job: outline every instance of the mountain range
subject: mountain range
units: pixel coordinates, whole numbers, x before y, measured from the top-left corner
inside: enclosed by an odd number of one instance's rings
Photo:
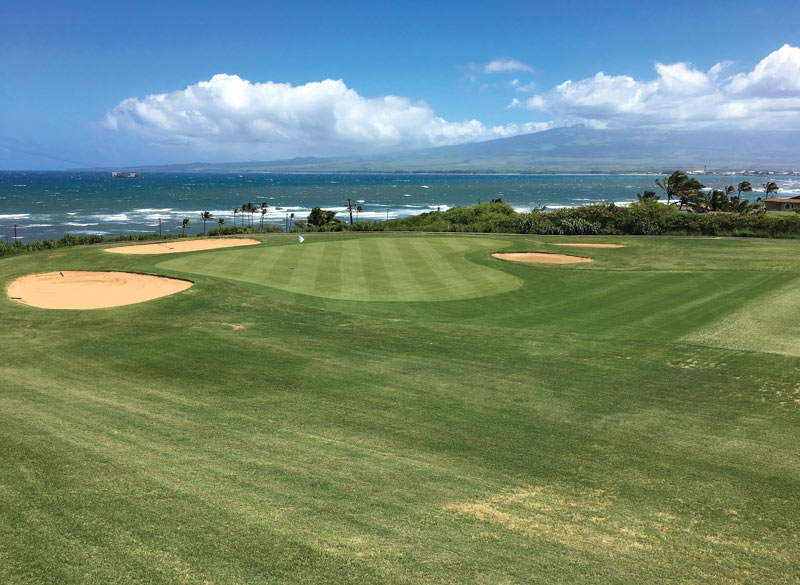
[[[670,172],[676,169],[692,170],[705,168],[730,171],[751,170],[800,170],[800,132],[790,131],[655,130],[651,129],[599,130],[578,125],[488,141],[359,157],[335,158],[302,157],[284,160],[216,163],[197,163],[132,167],[136,171],[281,172],[456,172],[470,173],[491,172],[520,173],[575,172]]]

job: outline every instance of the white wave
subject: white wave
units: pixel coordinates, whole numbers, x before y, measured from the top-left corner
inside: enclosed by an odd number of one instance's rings
[[[98,223],[84,223],[70,222],[66,222],[62,225],[69,226],[83,227],[99,225]]]
[[[124,213],[119,214],[112,214],[103,216],[99,215],[92,216],[92,217],[100,220],[106,222],[125,222],[130,221],[129,216]]]
[[[110,233],[111,232],[96,230],[75,230],[70,232],[70,233],[80,235],[105,235]]]
[[[52,227],[52,224],[29,224],[24,227],[29,228],[35,228],[48,227]]]
[[[135,209],[132,213],[166,213],[174,210],[171,208],[156,209],[152,208],[144,208],[142,209]]]
[[[30,214],[22,213],[24,214],[0,214],[0,220],[5,219],[24,219],[30,217]]]
[[[15,184],[14,187],[27,187],[27,184]]]
[[[402,196],[407,197],[411,197],[411,195],[409,194],[405,194]]]
[[[431,187],[427,185],[421,185],[420,187],[424,189],[428,189]]]

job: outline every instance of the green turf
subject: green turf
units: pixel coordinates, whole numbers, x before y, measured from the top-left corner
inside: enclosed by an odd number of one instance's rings
[[[458,583],[652,583],[797,584],[800,402],[800,359],[791,351],[800,320],[792,289],[800,276],[795,242],[619,238],[626,248],[571,250],[596,262],[569,266],[523,266],[490,258],[494,249],[565,252],[542,237],[315,235],[300,248],[293,237],[267,237],[261,247],[156,257],[125,257],[86,247],[0,259],[0,288],[24,273],[81,268],[124,269],[194,277],[196,285],[183,293],[132,306],[92,311],[43,311],[0,298],[0,584],[208,583]],[[450,279],[425,266],[434,257],[470,275],[468,296]],[[275,267],[294,260],[306,275],[294,283]],[[397,282],[402,269],[413,273],[411,284]],[[378,249],[385,269],[375,268]]]
[[[470,252],[499,250],[507,245],[502,239],[429,237],[355,239],[317,242],[310,236],[305,243],[280,247],[244,247],[222,253],[218,251],[187,255],[159,263],[157,267],[189,273],[220,277],[273,287],[293,292],[334,299],[366,301],[434,301],[472,298],[500,293],[520,287],[522,280],[506,273],[468,261],[465,257]]]

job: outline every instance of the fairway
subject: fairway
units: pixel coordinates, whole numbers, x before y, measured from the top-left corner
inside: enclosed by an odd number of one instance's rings
[[[522,280],[504,272],[471,262],[464,256],[471,252],[501,249],[508,243],[499,238],[407,237],[390,238],[356,239],[315,243],[310,239],[301,245],[234,250],[221,254],[195,254],[160,262],[159,267],[186,273],[220,277],[273,287],[293,292],[334,299],[370,301],[427,301],[465,299],[495,294],[515,289],[522,285]]]
[[[0,579],[3,585],[211,584],[540,585],[740,584],[798,585],[800,462],[800,302],[795,291],[800,278],[797,242],[711,239],[358,234],[310,234],[302,246],[294,235],[263,236],[260,245],[159,256],[107,254],[99,246],[49,250],[0,259],[0,289],[27,275],[89,270],[155,274],[192,280],[191,289],[145,302],[100,310],[52,310],[23,305],[5,295],[0,300]],[[494,252],[554,253],[567,251],[593,259],[583,264],[525,264],[492,258]]]

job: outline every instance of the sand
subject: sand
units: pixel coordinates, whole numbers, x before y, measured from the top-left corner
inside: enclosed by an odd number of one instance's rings
[[[259,240],[247,238],[228,238],[218,239],[204,238],[206,239],[188,240],[172,240],[167,242],[147,244],[117,246],[108,248],[104,248],[106,252],[125,254],[163,254],[204,250],[261,244]]]
[[[497,258],[519,262],[531,263],[564,264],[592,262],[591,258],[580,257],[562,254],[525,252],[504,252],[491,254]]]
[[[41,308],[54,309],[92,309],[114,307],[142,302],[180,292],[192,286],[192,281],[165,277],[126,272],[64,271],[35,274],[18,278],[9,285],[7,291],[9,298],[21,303]]]
[[[589,248],[620,248],[625,247],[624,245],[614,244],[588,243],[555,243],[551,245],[562,246],[582,247]]]

